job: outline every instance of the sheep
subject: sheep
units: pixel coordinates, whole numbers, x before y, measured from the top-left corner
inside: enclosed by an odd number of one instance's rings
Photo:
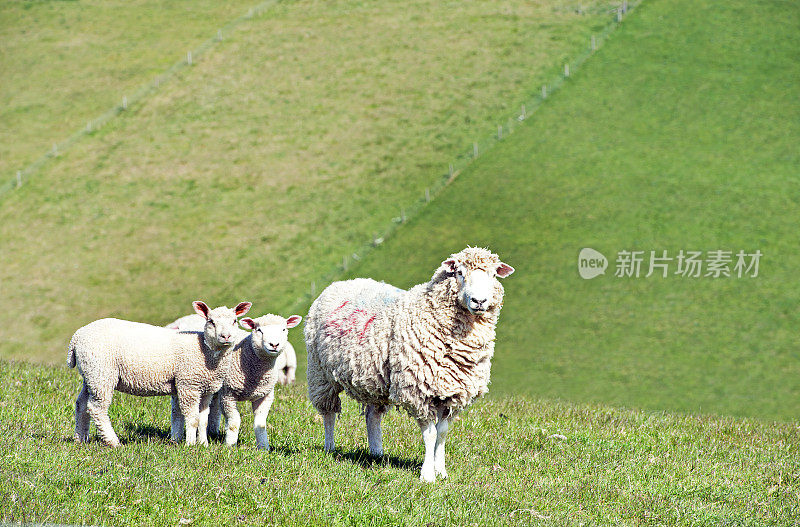
[[[286,386],[294,383],[296,379],[297,360],[296,353],[291,343],[287,342],[283,352],[279,355],[275,365],[275,370],[277,373],[277,384]],[[164,327],[181,331],[202,331],[205,322],[203,318],[196,314],[192,314],[181,317]],[[245,338],[248,333],[244,331],[238,331],[237,334],[240,338]],[[212,412],[214,407],[212,402]]]
[[[403,408],[419,425],[426,450],[420,479],[431,483],[439,476],[446,479],[444,448],[447,431],[453,418],[487,390],[494,347],[495,328],[505,292],[497,279],[508,276],[515,271],[487,249],[468,247],[443,261],[430,280],[405,291],[387,284],[364,278],[332,283],[313,303],[306,319],[305,334],[308,358],[307,376],[309,397],[324,421],[324,450],[333,452],[336,415],[341,411],[340,392],[344,391],[364,406],[370,454],[378,457],[383,455],[380,425],[382,417],[391,405]]]
[[[256,319],[244,318],[240,322],[252,330],[246,338],[237,343],[221,389],[212,402],[210,413],[210,429],[218,431],[220,420],[220,406],[226,418],[226,429],[225,440],[226,444],[232,446],[237,443],[241,422],[241,418],[237,408],[237,401],[251,401],[254,417],[254,429],[258,448],[269,449],[269,443],[266,431],[266,420],[274,398],[274,388],[279,376],[277,365],[281,357],[290,345],[287,340],[288,330],[298,325],[303,318],[295,314],[286,319],[277,315],[269,314]]]
[[[77,330],[70,340],[67,361],[69,368],[77,367],[83,377],[83,385],[75,404],[76,421],[75,436],[76,442],[88,442],[90,419],[95,422],[101,441],[112,447],[119,446],[120,442],[111,424],[108,413],[114,390],[140,396],[174,395],[185,417],[185,435],[187,444],[207,444],[206,429],[210,397],[220,389],[234,343],[233,333],[237,318],[245,314],[251,306],[251,302],[241,302],[233,309],[222,306],[211,311],[203,301],[194,301],[193,308],[206,319],[203,332],[178,332],[152,325],[111,318],[97,320]],[[177,432],[173,429],[173,440]]]

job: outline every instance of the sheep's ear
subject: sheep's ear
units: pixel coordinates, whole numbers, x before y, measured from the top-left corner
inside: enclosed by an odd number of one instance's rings
[[[255,329],[256,324],[254,320],[250,318],[243,318],[239,321],[243,326],[247,326],[250,330]]]
[[[506,264],[501,262],[496,269],[497,276],[503,278],[504,278],[512,274],[515,270],[514,268]]]
[[[302,317],[298,315],[291,315],[287,320],[287,328],[293,328],[297,326],[301,321]]]
[[[192,303],[194,309],[197,314],[201,315],[204,319],[208,319],[209,309],[207,305],[203,302],[198,300]]]
[[[455,259],[451,258],[447,260],[445,260],[442,264],[442,266],[446,268],[448,272],[456,272],[458,264],[458,263]]]
[[[234,311],[237,317],[241,316],[248,312],[252,305],[252,303],[250,302],[240,302],[234,309]]]

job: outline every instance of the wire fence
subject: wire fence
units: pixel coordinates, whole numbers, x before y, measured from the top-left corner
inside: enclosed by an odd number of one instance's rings
[[[415,216],[454,180],[477,158],[515,131],[534,115],[540,106],[562,86],[582,65],[590,57],[598,50],[629,13],[639,6],[643,0],[636,0],[632,2],[623,1],[614,9],[613,17],[599,33],[591,35],[586,47],[571,60],[564,64],[563,71],[549,82],[542,85],[541,89],[520,106],[519,111],[508,117],[506,121],[497,125],[496,130],[490,135],[474,141],[470,147],[455,157],[449,164],[445,173],[426,189],[420,198],[400,209],[395,217],[363,244],[352,252],[343,256],[341,262],[311,282],[308,291],[299,297],[288,311],[293,312],[311,303],[319,291],[346,273],[351,266],[365,257],[388,238],[402,225]],[[279,0],[266,0],[248,9],[246,13],[230,21],[218,30],[215,35],[187,54],[150,82],[142,86],[133,93],[122,96],[120,103],[99,116],[88,121],[86,125],[61,142],[55,143],[50,150],[0,185],[0,197],[21,186],[51,160],[67,150],[84,137],[101,128],[116,117],[154,93],[184,69],[190,67],[210,49],[221,41],[242,23],[262,13],[275,4]]]
[[[398,214],[380,230],[374,233],[372,237],[351,253],[344,255],[341,262],[311,282],[308,291],[299,297],[287,311],[293,313],[309,305],[325,287],[343,276],[353,264],[366,257],[386,240],[402,225],[415,216],[434,199],[476,159],[515,131],[533,116],[541,105],[561,87],[605,42],[614,30],[619,27],[627,15],[637,8],[643,0],[636,0],[631,2],[623,1],[614,9],[612,19],[597,33],[591,35],[585,48],[569,61],[565,63],[561,73],[543,85],[539,91],[520,106],[519,111],[508,117],[506,121],[497,125],[497,129],[490,135],[474,141],[470,148],[457,155],[449,164],[446,172],[427,188],[422,196],[405,207],[399,209]]]
[[[122,94],[118,104],[109,109],[102,114],[88,121],[84,126],[62,141],[54,143],[51,149],[23,169],[17,171],[15,175],[5,180],[0,186],[0,198],[11,191],[22,186],[28,180],[42,169],[49,161],[70,149],[73,145],[86,136],[100,129],[116,117],[153,94],[160,88],[171,80],[181,71],[191,66],[212,48],[233,32],[237,26],[261,14],[275,4],[279,0],[266,0],[248,9],[246,13],[230,21],[218,29],[215,35],[202,43],[195,49],[187,51],[186,55],[174,63],[152,81],[141,86],[131,94]]]

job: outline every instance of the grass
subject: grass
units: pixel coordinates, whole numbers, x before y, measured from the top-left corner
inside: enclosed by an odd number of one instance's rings
[[[120,104],[123,96],[130,96],[144,84],[152,80],[202,42],[210,38],[229,20],[245,13],[255,0],[174,2],[166,3],[149,0],[134,0],[125,2],[61,2],[29,1],[3,2],[0,8],[0,101],[0,183],[4,183],[74,132],[86,126],[87,121]]]
[[[489,133],[560,67],[565,59],[587,48],[590,35],[611,19],[608,2],[582,2],[583,10],[565,1],[384,2],[305,0],[279,3],[245,23],[154,94],[58,156],[0,203],[0,251],[8,256],[0,270],[0,294],[16,312],[2,311],[0,323],[28,320],[0,343],[0,356],[34,361],[61,362],[71,332],[93,319],[110,316],[163,324],[189,311],[190,301],[200,298],[211,304],[229,304],[246,299],[254,301],[256,313],[287,310],[321,276],[379,231],[447,171],[447,163],[479,135]],[[147,3],[130,5],[132,15],[119,22],[127,35],[136,35],[149,10]],[[168,60],[145,62],[157,69],[189,44],[168,40],[157,46]],[[19,109],[20,117],[49,123],[49,112]],[[83,4],[64,3],[57,7],[75,19]],[[26,64],[10,51],[5,68],[23,68]],[[69,67],[52,55],[36,53],[56,69]],[[11,39],[9,50],[21,48],[20,36]],[[91,47],[85,49],[86,61],[94,61]],[[32,3],[31,9],[57,9]]]
[[[418,481],[423,449],[418,429],[404,413],[390,412],[384,426],[386,457],[375,461],[368,456],[363,419],[354,403],[347,399],[337,429],[337,451],[331,455],[322,452],[322,426],[315,418],[302,383],[279,391],[268,422],[272,451],[255,450],[251,413],[244,411],[240,444],[233,449],[216,442],[206,449],[169,443],[169,398],[137,398],[116,393],[110,415],[124,446],[113,450],[100,446],[96,439],[84,446],[72,443],[73,401],[81,382],[78,373],[65,368],[1,362],[0,385],[5,387],[0,409],[0,497],[3,501],[1,522],[73,523],[171,526],[268,523],[274,525],[678,525],[704,526],[797,525],[800,517],[800,424],[734,418],[657,413],[521,398],[483,400],[461,415],[448,438],[448,480],[431,485]]]
[[[794,87],[800,75],[800,8],[794,3],[747,1],[719,3],[645,1],[595,56],[511,136],[477,159],[445,192],[349,274],[382,279],[404,288],[428,279],[440,261],[468,244],[489,246],[518,271],[505,281],[506,303],[500,320],[493,372],[496,393],[534,395],[646,408],[792,419],[800,413],[800,363],[797,350],[799,260],[794,246],[800,189],[797,184],[800,136],[800,108]],[[616,253],[623,250],[666,251],[674,258],[680,250],[763,252],[757,278],[684,278],[676,275],[629,278],[614,277]],[[578,252],[590,246],[610,259],[607,275],[584,281],[577,272]]]

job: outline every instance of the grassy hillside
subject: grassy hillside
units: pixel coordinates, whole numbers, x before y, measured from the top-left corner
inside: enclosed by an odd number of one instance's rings
[[[800,290],[797,279],[796,223],[800,213],[798,180],[800,121],[797,81],[800,76],[800,7],[794,2],[739,2],[648,1],[641,6],[590,61],[517,132],[476,161],[440,197],[351,273],[385,280],[404,287],[428,279],[441,259],[469,244],[490,246],[518,271],[505,281],[507,297],[500,323],[493,373],[495,393],[518,393],[664,409],[726,413],[787,419],[800,415],[800,365],[797,335]],[[675,258],[680,250],[763,252],[758,278],[676,277],[677,263],[673,261],[669,276],[645,278],[651,249]],[[596,248],[610,260],[606,276],[581,280],[576,264],[582,247]],[[617,252],[643,249],[647,258],[640,278],[614,277]]]
[[[0,344],[0,356],[62,362],[65,344],[76,327],[106,315],[164,323],[188,311],[196,297],[217,305],[252,299],[257,313],[285,310],[310,288],[311,281],[337,264],[446,173],[448,162],[478,135],[489,133],[563,64],[564,59],[586,48],[590,34],[611,20],[609,2],[581,2],[582,8],[560,0],[538,2],[338,1],[281,2],[248,21],[156,93],[54,159],[20,188],[0,201],[0,297],[15,310],[2,310],[0,323],[16,327]],[[136,35],[149,18],[150,5],[135,2],[125,18],[125,35]],[[18,104],[19,112],[3,118],[4,124],[26,118],[45,124],[53,112]],[[24,69],[21,35],[16,36],[3,67]],[[57,72],[67,68],[68,56],[41,54]],[[62,82],[43,73],[37,78],[44,87]],[[154,48],[188,48],[174,40]],[[83,3],[65,4],[59,10],[82,10]],[[130,61],[120,54],[114,65],[124,68]],[[80,92],[79,74],[68,89]],[[156,68],[165,59],[141,62]],[[85,20],[74,11],[64,19]],[[139,68],[131,78],[153,71]],[[212,16],[201,25],[218,24]],[[116,101],[115,88],[105,93]],[[42,30],[40,41],[52,38]],[[36,21],[25,22],[33,32]]]
[[[88,122],[132,95],[144,83],[149,82],[201,43],[210,38],[229,21],[245,13],[255,0],[240,0],[217,2],[207,0],[162,2],[150,0],[133,0],[124,2],[47,2],[43,1],[3,2],[0,6],[0,120],[0,185],[10,178]]]
[[[352,401],[347,401],[337,431],[338,450],[332,455],[322,452],[322,425],[315,419],[302,384],[279,391],[268,422],[272,452],[256,451],[252,430],[243,429],[240,445],[232,449],[215,442],[208,449],[169,443],[168,398],[137,398],[116,394],[110,415],[124,445],[118,449],[72,443],[73,401],[80,384],[78,373],[65,369],[1,362],[0,385],[6,387],[0,406],[0,522],[17,522],[170,526],[268,523],[272,525],[679,525],[797,525],[800,512],[799,423],[781,424],[742,419],[685,416],[617,410],[606,406],[581,406],[520,398],[482,401],[461,416],[448,436],[448,480],[431,485],[418,482],[423,449],[417,428],[406,415],[390,411],[384,428],[387,457],[374,461],[368,457],[363,418]],[[252,413],[245,411],[242,424],[252,424]]]

